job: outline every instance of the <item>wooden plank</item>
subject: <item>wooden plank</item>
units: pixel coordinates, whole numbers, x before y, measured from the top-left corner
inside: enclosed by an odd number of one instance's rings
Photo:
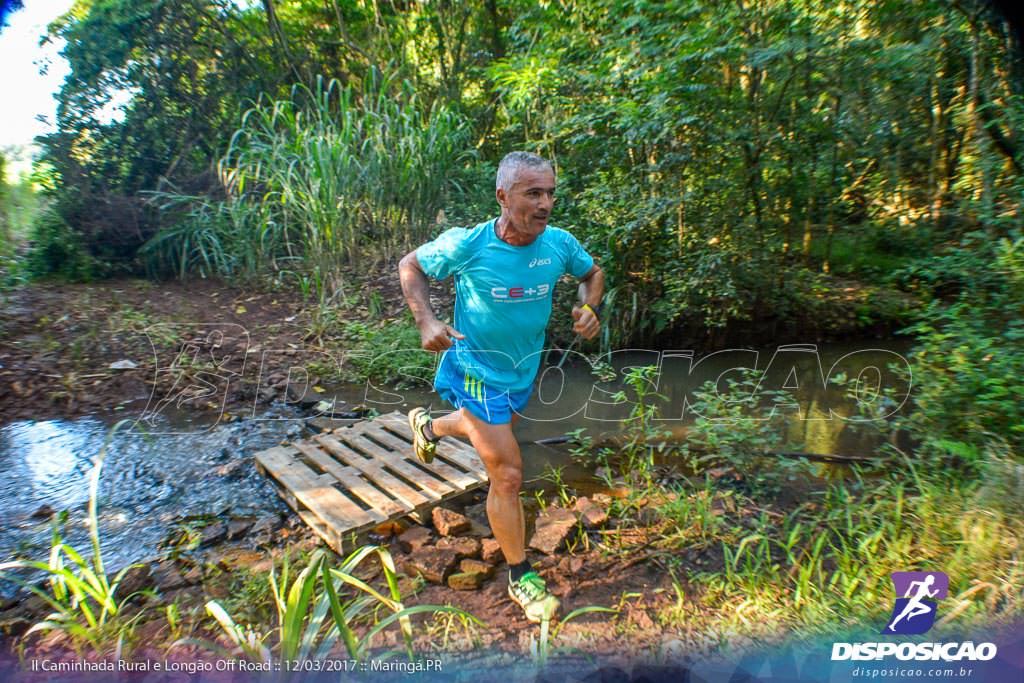
[[[385,521],[378,515],[372,515],[356,506],[333,487],[322,484],[315,473],[284,448],[277,447],[257,454],[260,463],[284,486],[291,491],[295,499],[322,520],[334,528],[344,529]]]
[[[427,496],[438,501],[445,495],[453,491],[453,486],[443,479],[436,478],[429,473],[415,467],[404,460],[401,455],[369,439],[366,434],[352,434],[348,431],[344,435],[346,440],[350,440],[356,447],[376,457],[382,466],[401,476],[420,487]]]
[[[459,487],[467,487],[480,482],[479,476],[468,474],[436,459],[430,463],[421,463],[411,452],[411,446],[398,438],[375,422],[371,421],[359,426],[366,434],[388,446],[407,461],[415,463],[415,467],[426,469],[435,475]]]
[[[419,507],[430,502],[422,494],[383,470],[381,466],[366,458],[343,444],[333,435],[322,434],[314,437],[313,441],[322,445],[334,456],[342,459],[349,465],[361,471],[397,499],[411,508]]]
[[[278,485],[274,486],[276,491],[306,524],[325,540],[330,547],[340,554],[344,554],[344,541],[342,533],[334,527],[322,520],[299,502],[291,492],[289,488],[277,482]],[[376,520],[370,523],[350,529],[352,533],[358,533],[376,524]],[[257,463],[258,469],[266,476],[271,477],[265,467]],[[334,484],[333,477],[328,485]]]
[[[361,477],[355,470],[343,466],[336,460],[320,450],[317,446],[306,441],[300,441],[293,444],[299,450],[333,476],[353,494],[369,505],[378,513],[382,521],[388,520],[391,516],[403,514],[409,510],[387,496]]]
[[[306,423],[309,428],[319,433],[331,431],[335,429],[346,427],[362,421],[359,417],[350,419],[344,418],[340,419],[323,416],[307,419]]]
[[[440,443],[435,455],[475,474],[487,476],[486,469],[479,457],[472,448],[453,438],[449,437],[449,441]],[[399,413],[394,412],[373,419],[411,441],[412,436],[409,430],[407,419]]]
[[[486,484],[487,473],[474,450],[458,440],[448,439],[440,445],[435,460],[429,464],[420,463],[412,452],[410,431],[405,417],[398,411],[293,443],[291,448],[274,447],[255,455],[257,467],[275,482],[277,491],[309,526],[335,550],[341,554],[345,540],[382,522],[405,516],[421,516],[430,506]],[[361,509],[360,504],[370,506],[369,510]]]

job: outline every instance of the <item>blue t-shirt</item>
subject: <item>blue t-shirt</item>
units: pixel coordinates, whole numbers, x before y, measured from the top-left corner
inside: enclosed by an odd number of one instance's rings
[[[456,292],[454,328],[466,336],[464,340],[455,340],[453,348],[459,365],[472,376],[495,388],[518,391],[531,387],[540,363],[545,331],[552,308],[552,294],[557,281],[565,272],[580,278],[592,269],[593,259],[569,232],[549,225],[530,245],[514,246],[500,240],[495,231],[496,218],[472,228],[452,228],[417,249],[416,256],[426,274],[440,280],[454,275]]]

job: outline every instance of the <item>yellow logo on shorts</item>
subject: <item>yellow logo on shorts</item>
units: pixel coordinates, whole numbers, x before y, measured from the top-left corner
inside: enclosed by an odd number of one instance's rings
[[[466,372],[464,382],[464,391],[477,400],[483,400],[483,381],[470,376]]]

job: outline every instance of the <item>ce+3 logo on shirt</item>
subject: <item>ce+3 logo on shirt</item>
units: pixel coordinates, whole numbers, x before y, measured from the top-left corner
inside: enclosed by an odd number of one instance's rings
[[[517,299],[526,297],[543,296],[549,292],[550,288],[550,284],[540,284],[535,287],[513,287],[509,288],[503,287],[495,287],[491,289],[491,295],[496,299]]]

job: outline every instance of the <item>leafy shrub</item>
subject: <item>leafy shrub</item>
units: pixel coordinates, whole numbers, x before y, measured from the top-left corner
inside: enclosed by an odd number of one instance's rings
[[[1004,440],[1017,453],[1024,447],[1024,319],[1024,239],[1018,236],[993,241],[988,235],[974,233],[947,255],[936,258],[931,268],[946,281],[960,281],[961,290],[951,303],[937,300],[927,307],[918,323],[911,328],[920,338],[911,358],[915,387],[913,411],[904,424],[921,442],[921,452],[940,466],[952,462],[974,468],[978,465],[978,455],[990,442]]]
[[[746,491],[776,494],[797,476],[809,472],[809,464],[803,459],[777,457],[766,454],[782,449],[785,440],[778,422],[767,418],[772,404],[791,401],[786,392],[759,390],[760,373],[748,370],[738,379],[728,379],[723,392],[714,381],[707,381],[696,391],[691,409],[696,418],[687,435],[685,449],[694,467],[699,471],[710,465],[725,466],[739,475],[741,485]]]
[[[34,277],[53,276],[71,281],[89,281],[97,275],[98,265],[86,250],[81,235],[70,226],[54,206],[41,213],[32,230],[32,244],[28,256],[28,273]]]

